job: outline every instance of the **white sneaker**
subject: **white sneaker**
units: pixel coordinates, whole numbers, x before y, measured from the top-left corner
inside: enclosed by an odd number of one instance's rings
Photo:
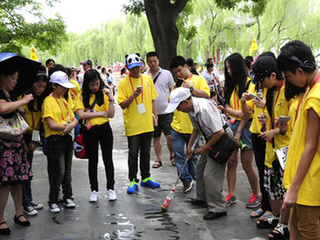
[[[37,213],[38,213],[36,209],[35,209],[31,206],[26,206],[28,207],[23,207],[24,212],[30,216],[37,215]]]
[[[109,189],[107,193],[108,193],[108,197],[109,201],[113,201],[117,199],[117,197],[115,191],[111,189]]]
[[[75,206],[74,202],[70,199],[66,199],[64,202],[64,205],[68,208],[75,208]]]
[[[43,204],[34,202],[32,200],[31,205],[34,209],[38,210],[43,208]]]
[[[97,202],[98,198],[98,192],[94,191],[93,191],[90,196],[89,201],[91,203],[93,203]]]
[[[53,203],[54,204],[49,204],[49,209],[51,212],[56,213],[60,212],[60,209],[57,204]]]

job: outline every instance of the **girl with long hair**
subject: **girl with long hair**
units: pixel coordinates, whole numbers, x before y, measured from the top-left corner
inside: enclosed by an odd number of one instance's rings
[[[252,191],[252,196],[246,206],[248,208],[255,208],[260,205],[260,201],[258,177],[256,172],[253,167],[253,154],[250,128],[252,121],[252,112],[245,114],[241,111],[241,102],[240,100],[243,93],[247,91],[248,87],[251,83],[249,77],[248,79],[244,59],[239,53],[235,53],[226,58],[225,63],[225,89],[226,111],[229,115],[231,119],[228,123],[234,134],[234,140],[239,144],[241,153],[241,160],[242,166],[248,178]],[[226,198],[227,206],[234,204],[237,200],[235,194],[235,190],[237,175],[238,153],[238,148],[229,159],[227,167],[227,176],[229,192]]]
[[[33,95],[34,99],[27,104],[22,106],[26,112],[25,118],[29,126],[28,130],[23,136],[25,142],[27,147],[27,155],[29,163],[30,171],[32,167],[33,155],[37,145],[37,141],[34,141],[36,137],[40,137],[39,133],[41,121],[41,107],[44,100],[49,94],[49,81],[47,76],[43,73],[38,73],[36,77],[32,87],[27,93]],[[32,196],[31,182],[29,178],[29,180],[23,182],[22,186],[23,194],[23,208],[25,213],[29,215],[36,215],[38,209],[42,209],[43,205],[39,203],[34,202]],[[19,97],[22,98],[23,96]]]
[[[99,189],[98,184],[98,177],[97,173],[98,161],[98,146],[100,142],[107,181],[108,198],[110,202],[117,199],[114,189],[114,169],[112,152],[113,148],[113,134],[109,122],[109,118],[113,118],[115,111],[113,101],[113,95],[111,90],[106,88],[104,85],[100,75],[95,69],[91,69],[85,72],[82,93],[79,95],[76,110],[80,119],[83,119],[85,127],[84,140],[87,154],[89,158],[88,166],[90,187],[91,189],[91,194],[89,198],[89,202],[97,202]]]

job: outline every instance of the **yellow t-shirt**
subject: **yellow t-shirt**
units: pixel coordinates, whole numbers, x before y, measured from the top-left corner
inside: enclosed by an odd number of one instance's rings
[[[152,115],[153,111],[152,106],[152,102],[158,95],[155,88],[152,78],[150,76],[142,74],[140,78],[131,78],[131,82],[129,76],[127,76],[120,80],[118,87],[118,91],[117,98],[119,105],[125,100],[130,97],[137,86],[142,85],[143,91],[138,97],[133,100],[129,107],[123,110],[123,115],[125,132],[126,136],[132,136],[154,131],[153,117]],[[142,104],[143,102],[146,112],[141,115],[138,110],[138,105]]]
[[[71,97],[73,104],[73,105],[72,109],[75,110],[76,108],[77,101],[77,97],[81,90],[81,88],[78,82],[72,79],[68,80],[73,84],[75,85],[75,88],[69,89],[69,93],[70,93],[69,97]]]
[[[233,91],[230,97],[229,102],[229,106],[236,110],[241,110],[241,98],[239,98],[238,93],[238,86],[236,86],[236,87]],[[248,88],[248,90],[254,88],[254,85],[251,81]],[[246,87],[248,83],[249,80],[250,82],[250,78],[248,76],[246,83]],[[241,118],[239,117],[235,120],[241,121]],[[233,115],[229,115],[231,119],[232,117],[233,119]]]
[[[289,150],[288,150],[286,166],[284,174],[283,183],[284,186],[287,190],[290,186],[296,173],[302,154],[305,148],[305,143],[307,126],[308,122],[307,115],[309,109],[313,109],[319,117],[320,115],[320,84],[318,83],[313,87],[306,97],[304,104],[300,106],[298,115],[289,145]],[[318,136],[318,143],[317,150],[314,157],[309,169],[301,185],[298,193],[297,204],[309,206],[320,206],[320,190],[319,186],[320,180],[320,136]]]
[[[285,97],[285,84],[283,84],[283,85],[278,91],[274,91],[273,98],[273,106],[274,112],[273,110],[274,115],[272,119],[271,118],[267,109],[267,107],[265,111],[266,115],[267,115],[266,128],[267,131],[272,129],[272,127],[271,122],[283,115],[287,116],[289,112],[289,110],[292,100],[288,102]],[[271,142],[267,141],[266,144],[265,165],[270,168],[272,168],[272,164],[275,159],[275,154],[274,149],[279,149],[288,145],[290,140],[291,133],[290,124],[288,129],[285,135],[283,135],[279,134],[275,136],[274,141],[274,148],[271,140]]]
[[[254,100],[252,99],[246,102],[253,111],[252,118],[253,118],[252,123],[249,130],[250,130],[251,133],[256,134],[260,134],[261,132],[260,130],[262,126],[258,119],[258,117],[260,114],[265,112],[265,109],[259,108],[254,104]],[[250,84],[248,91],[250,93],[257,95],[257,91],[255,90],[255,86],[254,84]],[[266,99],[267,88],[264,88],[263,86],[262,92],[263,98]]]
[[[24,116],[25,119],[29,126],[28,130],[27,131],[28,133],[32,133],[32,131],[38,127],[41,117],[41,109],[35,112],[30,111],[28,107],[28,104],[22,106],[26,112],[26,113]],[[37,110],[37,100],[35,97],[34,102],[34,109]],[[17,99],[19,100],[23,97],[21,96],[20,95]]]
[[[58,124],[62,124],[66,122],[70,122],[72,117],[73,118],[74,118],[74,114],[68,102],[62,97],[63,98],[59,98],[55,99],[51,94],[47,97],[46,97],[42,105],[42,117],[44,125],[45,136],[46,138],[52,135],[64,135],[63,132],[50,129],[47,122],[46,118],[50,117],[51,118]]]
[[[108,111],[109,107],[109,99],[107,95],[105,93],[104,96],[104,105],[103,103],[100,107],[97,103],[94,105],[93,111],[94,109],[97,113],[98,112]],[[109,118],[103,117],[98,117],[90,119],[92,126],[101,125],[107,122],[109,122]],[[75,110],[81,109],[85,111],[86,111],[90,108],[85,108],[84,105],[82,95],[82,93],[79,93],[77,97],[76,109]],[[89,105],[91,106],[93,103],[95,99],[95,94],[91,94],[90,96]]]
[[[183,134],[191,134],[193,129],[191,121],[188,114],[181,111],[175,110],[174,113],[173,122],[172,120],[171,127],[177,132]],[[195,75],[191,75],[191,79],[187,79],[186,82],[187,82],[191,81],[193,84],[193,88],[203,90],[210,96],[210,91],[207,82],[203,77]]]

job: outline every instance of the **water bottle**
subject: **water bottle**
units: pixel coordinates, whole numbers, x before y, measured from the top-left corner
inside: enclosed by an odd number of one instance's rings
[[[246,144],[241,140],[239,142],[239,148],[244,151],[246,151],[248,149],[248,145]]]
[[[161,211],[164,212],[168,210],[166,209],[168,209],[174,194],[175,189],[173,189],[175,188],[171,189],[170,193],[167,195],[165,200],[161,207]]]

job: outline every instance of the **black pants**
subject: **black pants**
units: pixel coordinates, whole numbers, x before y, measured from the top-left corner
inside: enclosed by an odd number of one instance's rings
[[[26,207],[31,206],[31,202],[33,201],[32,195],[31,182],[32,179],[30,177],[29,179],[22,182],[22,190],[23,196],[22,198],[23,202],[23,206]],[[33,156],[33,152],[27,154],[27,158],[29,163],[29,171],[33,170],[32,169]],[[23,135],[23,137],[27,146],[30,144],[32,136],[30,133],[27,133]]]
[[[105,169],[105,172],[107,180],[107,189],[114,189],[114,183],[115,185],[114,176],[114,170],[112,150],[113,150],[113,134],[109,122],[101,125],[93,126],[90,130],[85,132],[84,139],[86,149],[89,159],[88,165],[89,179],[90,183],[91,191],[99,191],[97,170],[98,166],[98,150],[99,141],[101,148],[102,152],[102,156]]]
[[[64,200],[71,198],[72,194],[72,190],[71,181],[72,181],[71,174],[72,163],[73,151],[73,144],[72,137],[68,134],[63,136],[57,135],[52,135],[48,137],[48,143],[50,150],[50,156],[48,159],[48,163],[50,167],[50,181],[49,204],[56,203],[58,199],[58,195],[61,184],[63,191],[63,195]]]
[[[255,159],[256,164],[258,169],[259,181],[260,190],[262,198],[261,207],[263,211],[271,211],[271,207],[269,202],[268,195],[265,189],[264,184],[264,179],[265,157],[266,141],[258,136],[260,134],[252,134],[252,140],[253,148]]]
[[[147,132],[149,133],[145,133],[137,135],[127,137],[128,141],[129,154],[128,157],[129,176],[129,180],[132,181],[134,178],[137,183],[138,181],[137,177],[138,167],[138,154],[140,150],[140,170],[142,179],[144,179],[148,177],[150,177],[150,157],[151,143],[153,135],[153,132]]]

